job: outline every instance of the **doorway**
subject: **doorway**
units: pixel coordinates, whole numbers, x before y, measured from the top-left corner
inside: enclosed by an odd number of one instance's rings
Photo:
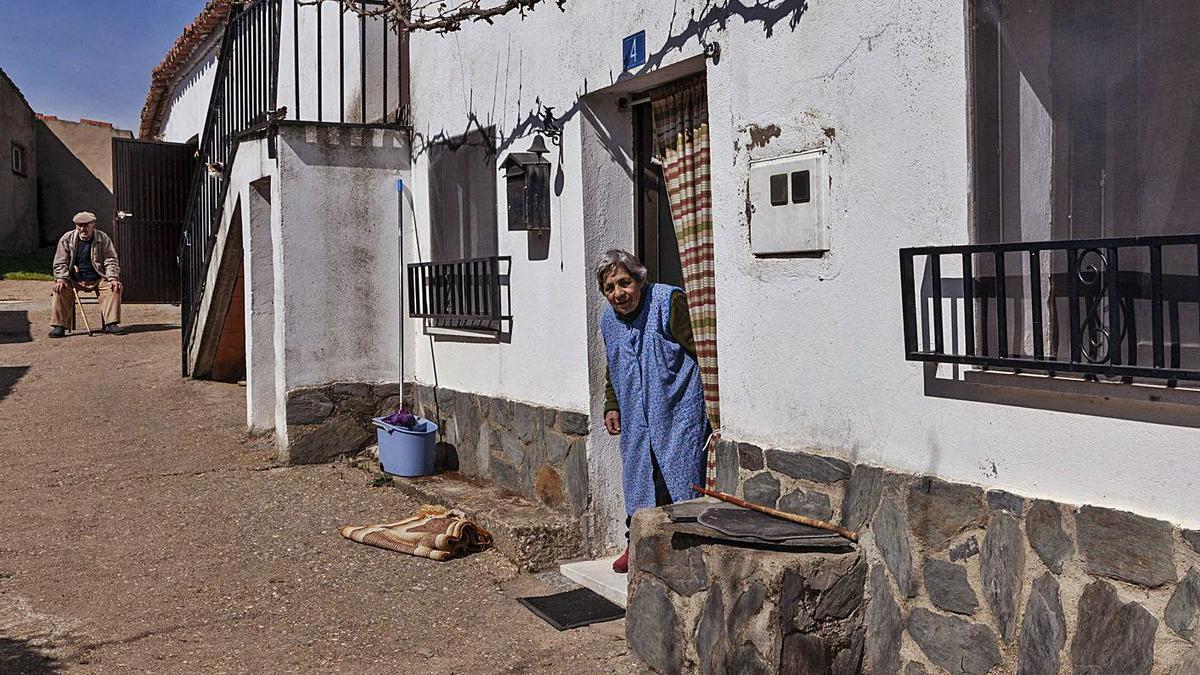
[[[714,234],[711,182],[707,82],[705,73],[696,73],[648,90],[648,102],[632,106],[636,240],[651,280],[681,286],[686,292],[704,394],[706,411],[713,429],[720,429]],[[715,483],[715,456],[710,449],[706,483]]]
[[[687,293],[706,404],[714,428],[719,426],[719,408],[712,208],[709,169],[707,102],[703,56],[586,95],[581,102],[580,186],[583,200],[584,251],[587,260],[599,260],[610,248],[634,251],[648,268],[649,280],[683,287]],[[606,545],[623,543],[625,513],[620,480],[619,440],[594,424],[587,441],[589,509],[589,545],[597,555]],[[586,293],[590,413],[595,420],[603,417],[607,366],[599,324],[609,306],[589,273]]]
[[[633,106],[635,209],[636,254],[647,268],[649,281],[667,284],[683,288],[684,284],[677,237],[671,215],[671,210],[662,163],[656,156],[654,146],[655,132],[651,102],[647,97]]]
[[[125,287],[122,300],[126,303],[179,303],[181,298],[180,272],[177,260],[180,237],[195,165],[194,145],[118,138],[112,140],[113,188],[116,212],[113,223],[112,238],[121,258],[122,276]]]

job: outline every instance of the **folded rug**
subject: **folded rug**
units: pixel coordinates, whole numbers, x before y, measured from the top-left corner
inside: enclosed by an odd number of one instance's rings
[[[492,544],[492,536],[485,529],[468,519],[462,511],[446,509],[442,507],[422,506],[416,515],[397,522],[365,526],[345,526],[338,531],[347,539],[377,547],[441,561],[457,556],[486,549]]]

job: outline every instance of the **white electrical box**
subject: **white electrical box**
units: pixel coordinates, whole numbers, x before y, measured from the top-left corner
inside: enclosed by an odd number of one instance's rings
[[[752,253],[758,255],[820,253],[828,250],[828,179],[826,171],[825,151],[820,150],[750,162],[749,195],[751,207],[750,222],[750,237]]]

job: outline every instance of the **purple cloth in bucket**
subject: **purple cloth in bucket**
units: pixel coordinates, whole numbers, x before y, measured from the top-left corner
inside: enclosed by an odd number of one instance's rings
[[[390,425],[402,428],[411,431],[415,431],[419,432],[424,430],[424,425],[422,424],[420,429],[416,428],[417,424],[417,418],[400,405],[395,412],[383,418],[383,421]]]

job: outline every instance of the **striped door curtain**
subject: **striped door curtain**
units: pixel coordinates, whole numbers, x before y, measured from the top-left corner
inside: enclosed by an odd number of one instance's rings
[[[661,157],[674,229],[676,233],[704,393],[706,409],[715,437],[719,437],[720,421],[716,331],[716,309],[710,174],[710,154],[706,82],[703,74],[663,86],[650,93],[657,150]],[[716,467],[716,450],[713,438],[708,442],[706,482],[710,489],[715,487]]]

